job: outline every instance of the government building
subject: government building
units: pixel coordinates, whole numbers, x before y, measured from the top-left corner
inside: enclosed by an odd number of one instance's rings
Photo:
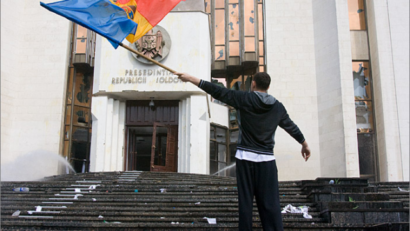
[[[266,72],[273,78],[268,93],[284,104],[291,119],[299,126],[313,153],[306,163],[300,154],[301,146],[280,127],[276,133],[275,156],[281,181],[312,179],[319,177],[358,177],[376,181],[409,181],[409,0],[187,0],[181,2],[155,27],[134,44],[124,40],[124,44],[178,72],[184,72],[233,90],[249,91],[253,76],[258,72]],[[22,0],[17,13],[15,1],[1,1],[1,158],[2,180],[8,168],[18,172],[27,168],[24,164],[15,169],[25,160],[45,171],[45,175],[67,174],[72,171],[58,160],[67,160],[76,172],[157,171],[235,176],[235,153],[239,134],[236,110],[211,97],[194,85],[180,81],[173,73],[149,62],[122,47],[114,49],[108,40],[41,7],[38,1]],[[34,154],[42,152],[52,153],[52,157]]]

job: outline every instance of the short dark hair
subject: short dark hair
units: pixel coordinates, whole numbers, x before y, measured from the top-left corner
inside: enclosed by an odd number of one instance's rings
[[[271,80],[270,76],[265,72],[260,72],[256,74],[255,75],[253,79],[254,80],[256,84],[256,88],[262,90],[267,90],[269,88]]]

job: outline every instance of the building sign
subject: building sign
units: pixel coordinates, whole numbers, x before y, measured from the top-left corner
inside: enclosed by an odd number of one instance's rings
[[[162,27],[157,25],[151,30],[137,41],[131,45],[135,49],[146,56],[159,62],[165,58],[169,53],[171,46],[171,40],[169,35],[167,31]],[[140,62],[147,64],[154,64],[145,59],[133,53],[131,54]]]
[[[114,77],[113,76],[111,84],[145,84],[152,79],[155,79],[155,83],[178,83],[182,82],[179,78],[172,73],[164,69],[160,68],[158,69],[134,69],[124,70],[124,76]]]

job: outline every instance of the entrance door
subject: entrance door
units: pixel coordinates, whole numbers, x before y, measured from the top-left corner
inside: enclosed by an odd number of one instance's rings
[[[170,172],[176,172],[177,142],[177,132],[178,126],[174,125],[164,125],[160,123],[155,122],[153,132],[152,138],[151,157],[151,171]]]
[[[149,107],[150,101],[127,101],[126,106],[126,122],[125,120],[126,130],[125,149],[127,153],[124,156],[124,170],[129,171],[135,170],[146,171],[168,171],[177,172],[177,157],[178,147],[177,143],[178,131],[178,110],[179,101],[173,100],[169,100],[160,101],[154,100],[155,107]]]

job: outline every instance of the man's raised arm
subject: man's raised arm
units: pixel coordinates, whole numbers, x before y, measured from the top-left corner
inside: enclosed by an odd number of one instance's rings
[[[231,106],[235,108],[239,108],[243,105],[245,94],[247,92],[231,90],[226,88],[221,87],[207,81],[202,80],[198,78],[185,73],[180,73],[176,72],[175,75],[178,75],[178,78],[182,80],[184,82],[190,82],[203,90],[214,98]]]

